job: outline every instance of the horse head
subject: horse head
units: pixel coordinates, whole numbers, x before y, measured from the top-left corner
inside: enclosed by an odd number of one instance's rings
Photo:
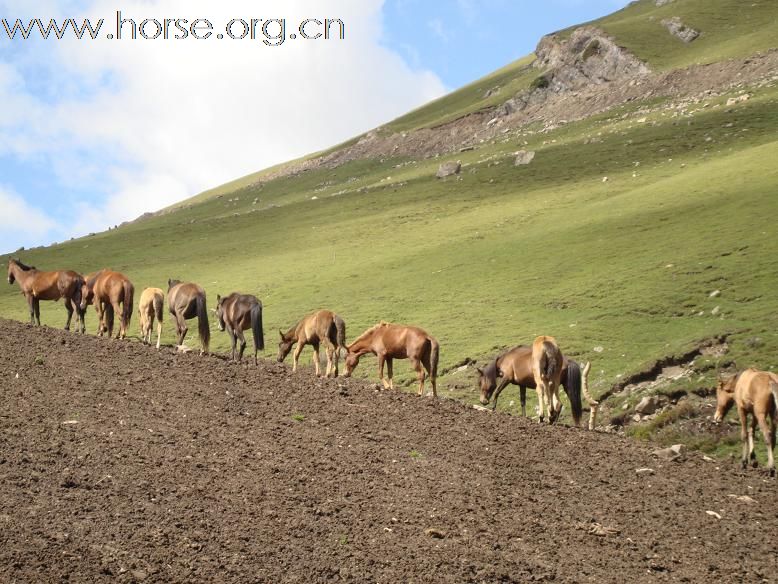
[[[87,279],[84,279],[81,284],[80,291],[80,304],[79,302],[80,310],[82,311],[86,310],[87,306],[93,303],[94,299],[94,286],[93,288],[94,280],[91,285]]]
[[[278,353],[277,360],[279,363],[283,362],[286,357],[289,353],[294,343],[294,338],[287,339],[286,335],[279,329],[280,340]]]
[[[215,312],[217,319],[217,323],[219,330],[223,332],[225,330],[224,311],[224,298],[217,294],[217,304]]]
[[[345,368],[344,377],[350,377],[353,372],[359,364],[360,354],[356,352],[352,352],[349,348],[345,360]]]
[[[8,263],[8,271],[7,276],[9,284],[14,284],[15,280],[15,276],[14,272],[13,267],[15,263],[13,259],[10,259]]]
[[[181,283],[179,280],[169,279],[168,282],[168,291],[175,286]]]
[[[481,405],[488,405],[491,399],[493,393],[497,386],[496,371],[496,367],[494,364],[490,364],[483,368],[476,368],[479,375],[480,401]]]
[[[735,402],[735,390],[737,379],[737,374],[725,379],[719,376],[716,392],[717,404],[716,411],[714,415],[714,421],[719,424],[724,418]]]

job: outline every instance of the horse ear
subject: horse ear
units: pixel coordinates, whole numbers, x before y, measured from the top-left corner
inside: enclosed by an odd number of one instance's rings
[[[479,375],[483,375],[483,373],[484,373],[482,368],[478,367],[476,367],[476,369],[479,374]]]
[[[279,330],[279,334],[282,340],[284,339],[284,334],[282,330],[280,328]]]
[[[218,293],[217,296],[217,304],[221,301],[221,297]]]

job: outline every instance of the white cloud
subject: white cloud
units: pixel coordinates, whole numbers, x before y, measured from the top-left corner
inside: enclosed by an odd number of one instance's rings
[[[139,21],[145,18],[209,18],[218,33],[231,18],[288,18],[288,28],[305,18],[340,18],[346,23],[346,41],[288,41],[281,47],[267,47],[259,40],[199,40],[46,41],[23,46],[12,62],[0,56],[0,100],[5,111],[0,121],[0,157],[45,157],[63,185],[99,187],[108,193],[102,204],[82,214],[78,224],[63,226],[68,235],[100,229],[169,204],[248,173],[326,147],[365,131],[444,93],[443,83],[431,72],[412,70],[400,56],[380,45],[382,0],[288,0],[271,4],[245,0],[218,4],[207,0],[132,0],[120,3],[123,16]],[[103,36],[114,24],[117,4],[112,0],[90,0],[80,10],[67,13],[48,2],[13,1],[2,3],[5,15],[105,17]],[[64,98],[42,97],[40,88],[26,82],[30,67]]]
[[[30,205],[23,199],[11,190],[0,186],[0,208],[2,212],[0,216],[0,245],[4,245],[0,252],[13,251],[9,248],[5,249],[14,238],[29,237],[41,237],[56,229],[56,223],[45,212]]]

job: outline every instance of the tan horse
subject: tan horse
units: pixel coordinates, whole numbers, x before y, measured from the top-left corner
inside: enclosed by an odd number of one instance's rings
[[[8,263],[8,281],[11,285],[17,282],[29,305],[31,323],[40,326],[40,300],[55,301],[63,299],[67,313],[67,318],[65,330],[70,330],[71,319],[74,311],[76,312],[76,331],[85,332],[85,325],[84,320],[85,312],[81,307],[81,289],[83,282],[83,277],[75,271],[39,271],[33,266],[27,266],[17,259],[10,259]]]
[[[775,447],[776,433],[776,423],[778,416],[778,375],[750,368],[734,376],[725,379],[720,379],[717,388],[717,408],[713,419],[717,422],[721,422],[733,404],[737,405],[741,428],[741,438],[743,442],[741,461],[743,468],[747,467],[749,457],[753,466],[757,466],[756,456],[754,450],[754,433],[758,423],[767,445],[768,467],[771,476],[775,476],[775,468],[773,451]],[[752,415],[750,428],[748,426],[748,414]],[[767,421],[769,417],[770,423],[769,428]]]
[[[550,424],[554,423],[559,415],[562,405],[559,399],[558,390],[561,378],[563,362],[563,357],[555,338],[548,336],[539,336],[534,341],[532,347],[532,372],[535,383],[538,400],[538,413],[540,422],[544,422],[544,410],[547,415]]]
[[[210,330],[208,320],[206,302],[206,293],[202,287],[193,283],[183,283],[177,280],[169,280],[167,297],[169,312],[175,317],[177,329],[177,343],[179,347],[183,346],[183,342],[188,330],[185,320],[197,317],[199,337],[201,342],[201,354],[209,352]]]
[[[132,317],[134,297],[134,287],[130,280],[124,274],[106,269],[89,275],[82,286],[81,301],[81,309],[85,311],[88,304],[93,302],[99,317],[98,334],[102,336],[103,332],[107,332],[109,337],[113,337],[114,321],[114,315],[120,315],[120,326],[115,338],[120,339],[125,338]]]
[[[238,293],[233,293],[226,297],[217,296],[217,304],[216,313],[218,325],[221,331],[227,331],[231,340],[232,358],[234,362],[237,340],[240,339],[240,345],[238,361],[241,361],[246,345],[246,341],[243,331],[251,329],[253,334],[255,352],[254,357],[255,365],[257,365],[257,354],[259,350],[264,350],[264,341],[262,311],[262,303],[254,295],[242,295]]]
[[[164,292],[158,288],[147,288],[142,291],[139,303],[139,317],[142,341],[146,344],[151,344],[151,340],[152,330],[154,326],[155,318],[157,322],[157,338],[156,349],[160,348],[161,335],[163,324]]]
[[[425,368],[429,374],[432,388],[432,397],[436,396],[436,382],[439,357],[439,342],[420,328],[382,322],[368,329],[349,346],[346,361],[346,377],[350,376],[358,364],[360,356],[369,353],[375,354],[378,359],[379,376],[385,389],[393,389],[393,358],[410,359],[419,381],[418,395],[424,395]],[[389,378],[384,379],[384,367],[386,363]]]
[[[300,354],[306,344],[310,344],[314,351],[314,362],[316,375],[320,376],[320,364],[319,347],[322,342],[326,344],[327,358],[326,376],[338,377],[338,367],[340,349],[346,349],[346,332],[345,323],[341,317],[329,310],[320,310],[305,317],[285,333],[279,329],[280,338],[277,362],[282,362],[290,352],[293,345],[297,343],[293,356],[293,373],[297,368]]]

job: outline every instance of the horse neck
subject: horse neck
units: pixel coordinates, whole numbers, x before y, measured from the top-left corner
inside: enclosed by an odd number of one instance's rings
[[[297,339],[298,333],[304,321],[299,321],[284,334],[284,341],[293,341]]]
[[[19,283],[20,288],[24,288],[26,284],[37,272],[37,270],[33,268],[26,270],[22,269],[19,265],[14,262],[11,265],[11,270],[15,280]]]
[[[360,355],[374,351],[372,347],[375,334],[375,330],[369,334],[360,337],[351,344],[349,348],[349,353],[355,353]]]

